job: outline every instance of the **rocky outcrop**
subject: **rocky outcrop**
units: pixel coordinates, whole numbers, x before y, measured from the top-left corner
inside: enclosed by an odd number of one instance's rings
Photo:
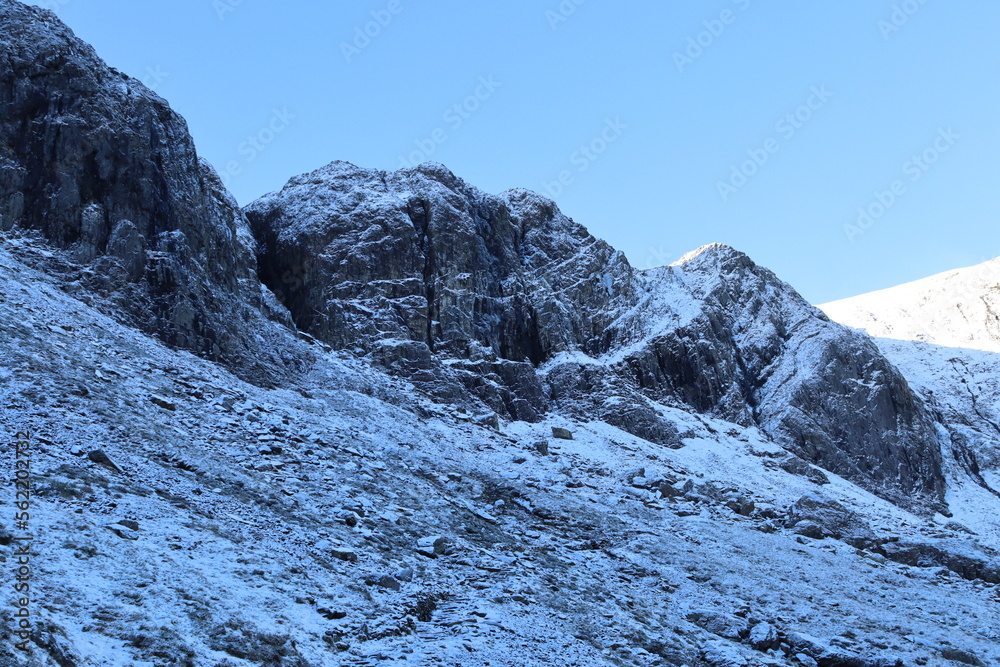
[[[739,252],[722,245],[704,247],[672,267],[636,272],[623,256],[562,214],[552,201],[521,189],[490,196],[464,183],[441,165],[430,163],[397,172],[369,170],[338,162],[292,180],[279,192],[252,203],[245,211],[257,238],[261,277],[290,310],[300,328],[332,345],[366,355],[443,400],[478,402],[507,417],[534,421],[553,408],[580,420],[601,420],[658,443],[677,447],[681,437],[661,413],[665,406],[697,411],[742,424],[759,426],[796,455],[904,503],[915,498],[937,503],[943,493],[939,446],[931,418],[900,375],[866,337],[832,323],[784,283]]]
[[[4,231],[32,230],[61,251],[59,268],[67,273],[68,282],[103,296],[119,315],[170,344],[228,364],[246,376],[263,380],[276,370],[294,365],[291,352],[280,353],[282,333],[265,322],[264,313],[281,320],[283,310],[257,280],[249,230],[237,203],[226,191],[213,169],[198,157],[185,123],[160,97],[135,80],[110,68],[50,12],[10,0],[0,0],[0,226]]]

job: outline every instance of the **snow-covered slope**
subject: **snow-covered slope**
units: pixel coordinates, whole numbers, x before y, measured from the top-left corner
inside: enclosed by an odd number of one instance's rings
[[[378,370],[316,347],[317,363],[296,388],[268,390],[248,385],[211,362],[168,349],[64,293],[58,284],[23,263],[47,249],[29,238],[6,235],[0,248],[0,424],[8,435],[21,428],[33,431],[32,588],[37,627],[30,657],[13,648],[10,610],[0,611],[0,665],[73,667],[426,665],[849,666],[992,664],[1000,660],[997,537],[972,534],[958,523],[912,515],[846,481],[795,461],[757,430],[672,409],[663,414],[683,436],[677,449],[663,448],[599,422],[574,422],[555,416],[539,423],[503,423],[499,430],[473,425],[467,414],[443,409]],[[0,534],[0,572],[13,563],[12,526]],[[570,429],[573,440],[554,439],[552,427]],[[0,450],[11,461],[7,437]]]
[[[881,350],[903,373],[912,387],[937,411],[950,436],[951,460],[960,470],[951,482],[949,502],[954,512],[964,506],[990,504],[1000,489],[1000,314],[1000,258],[971,267],[947,272],[900,286],[819,306],[834,320],[863,330],[874,336]],[[955,492],[960,488],[966,488],[970,496]]]
[[[865,330],[875,337],[925,342],[939,346],[965,348],[1000,353],[1000,259],[995,259],[975,266],[951,271],[895,287],[819,306],[833,320]]]

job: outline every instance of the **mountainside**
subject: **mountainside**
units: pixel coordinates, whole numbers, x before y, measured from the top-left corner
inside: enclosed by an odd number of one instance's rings
[[[6,433],[30,429],[34,486],[32,592],[36,616],[30,658],[14,647],[12,608],[0,609],[0,664],[22,667],[242,667],[426,665],[660,665],[701,667],[823,665],[842,667],[987,664],[1000,660],[1000,558],[994,507],[959,503],[961,523],[911,514],[834,475],[786,466],[787,455],[757,429],[667,408],[663,416],[683,436],[677,449],[658,446],[594,419],[578,422],[554,415],[538,423],[505,422],[503,432],[470,423],[468,414],[443,408],[356,359],[321,350],[296,391],[250,386],[205,360],[167,348],[63,293],[59,283],[18,261],[10,252],[30,242],[6,239],[0,257],[0,333],[7,346],[0,372],[0,423]],[[7,522],[0,529],[0,566],[6,576],[20,532]],[[553,427],[570,429],[572,441],[552,437]]]
[[[46,260],[50,271],[61,274],[69,289],[78,289],[104,300],[108,309],[169,344],[230,364],[246,376],[265,381],[279,369],[296,366],[294,358],[282,359],[282,329],[268,324],[265,314],[279,320],[287,316],[257,280],[252,238],[237,203],[222,185],[214,169],[198,157],[184,120],[171,110],[165,101],[139,82],[105,65],[96,54],[48,11],[9,0],[0,0],[0,229],[36,232],[64,254]]]
[[[900,286],[826,304],[820,307],[834,320],[865,330],[874,337],[918,341],[945,347],[965,348],[1000,353],[1000,259],[995,259],[972,267],[950,271]]]
[[[49,11],[0,0],[0,423],[0,459],[15,472],[16,440],[30,450],[30,517],[16,517],[13,486],[0,499],[0,581],[8,600],[0,610],[0,667],[324,667],[389,665],[606,665],[646,667],[883,667],[1000,664],[999,397],[994,353],[947,348],[948,314],[937,301],[910,318],[887,310],[882,323],[938,337],[937,344],[877,339],[832,321],[772,273],[728,245],[703,246],[670,266],[641,272],[538,194],[518,189],[490,196],[435,163],[390,173],[334,162],[239,210],[166,101],[105,64]],[[993,285],[962,279],[965,341],[989,339]],[[30,610],[30,628],[18,632],[20,609]]]
[[[298,327],[335,348],[358,351],[437,397],[497,412],[501,417],[534,421],[553,409],[580,419],[595,414],[608,423],[662,445],[676,446],[679,436],[662,417],[662,407],[682,407],[764,430],[795,454],[902,502],[935,503],[944,495],[938,439],[931,417],[870,341],[831,323],[783,282],[739,252],[724,246],[707,246],[672,267],[645,272],[632,270],[624,257],[561,213],[552,201],[521,189],[490,196],[464,183],[439,164],[391,173],[336,163],[290,181],[283,190],[251,204],[245,211],[258,240],[262,279],[288,307]]]
[[[871,334],[882,351],[906,376],[910,383],[938,415],[949,431],[951,456],[978,485],[995,496],[1000,496],[1000,319],[1000,260],[995,259],[972,267],[947,272],[912,283],[820,306],[831,318]],[[962,485],[961,479],[951,485]]]

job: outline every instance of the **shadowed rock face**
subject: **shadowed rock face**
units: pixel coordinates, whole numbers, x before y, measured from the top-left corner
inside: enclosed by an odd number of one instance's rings
[[[260,199],[245,210],[259,245],[260,276],[289,308],[298,326],[332,345],[366,355],[446,402],[480,401],[508,418],[534,420],[554,408],[582,420],[600,419],[655,442],[677,446],[681,436],[660,416],[664,406],[690,409],[762,429],[797,455],[903,503],[941,500],[944,488],[937,435],[927,412],[869,338],[832,323],[783,282],[739,252],[724,246],[707,246],[672,266],[645,272],[634,271],[623,256],[560,213],[552,201],[520,189],[492,197],[469,186],[440,165],[430,163],[394,173],[363,169],[339,162],[291,180],[281,192]]]
[[[140,83],[106,66],[98,57],[50,12],[8,0],[0,0],[0,227],[35,230],[63,252],[61,258],[82,269],[78,277],[81,285],[111,298],[119,314],[167,343],[230,364],[245,375],[262,377],[284,362],[262,342],[268,327],[253,322],[263,320],[261,312],[273,309],[279,319],[281,308],[259,288],[248,228],[238,207],[209,165],[199,160],[185,123],[164,101]]]

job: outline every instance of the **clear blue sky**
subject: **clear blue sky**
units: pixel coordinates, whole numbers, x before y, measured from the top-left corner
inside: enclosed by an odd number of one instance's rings
[[[743,0],[696,2],[563,0],[516,0],[497,2],[389,0],[338,2],[314,0],[37,0],[51,8],[112,65],[150,84],[187,118],[198,150],[222,172],[235,163],[229,186],[241,204],[282,186],[288,178],[340,158],[368,168],[394,169],[414,152],[442,162],[465,180],[491,193],[519,186],[553,194],[563,211],[621,250],[640,268],[667,262],[709,241],[731,244],[773,270],[815,303],[882,288],[1000,255],[1000,132],[1000,3],[934,0],[839,0],[835,2],[771,2]],[[844,225],[857,224],[859,206],[881,215],[854,230],[852,244]],[[730,177],[753,154],[764,165],[746,164],[747,182]],[[370,42],[355,39],[374,16],[387,25],[369,24]],[[926,151],[930,164],[907,162]]]

